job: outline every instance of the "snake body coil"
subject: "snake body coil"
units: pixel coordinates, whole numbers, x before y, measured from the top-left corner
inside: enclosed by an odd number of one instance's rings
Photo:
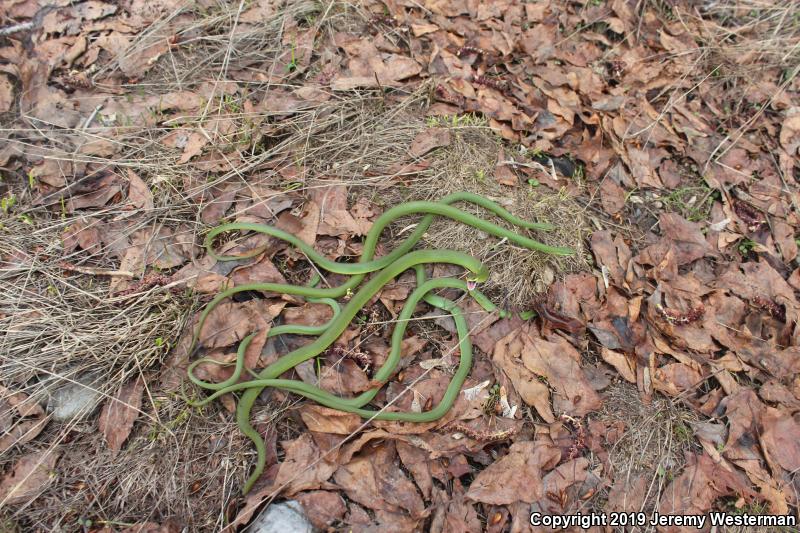
[[[362,255],[357,263],[340,263],[330,260],[296,237],[272,226],[237,222],[221,225],[211,230],[205,238],[207,253],[221,261],[239,260],[261,254],[263,249],[241,256],[220,256],[213,250],[213,240],[219,234],[230,231],[252,231],[266,234],[288,242],[300,250],[318,267],[327,271],[351,276],[347,282],[335,287],[323,288],[272,283],[250,283],[226,289],[210,301],[201,314],[191,344],[190,353],[194,351],[206,318],[220,302],[242,291],[264,291],[294,295],[329,305],[334,311],[334,317],[324,326],[281,325],[270,329],[268,336],[290,333],[318,336],[316,340],[281,357],[275,362],[253,375],[254,379],[240,382],[244,368],[244,354],[256,333],[249,334],[239,345],[234,372],[230,378],[220,383],[207,383],[192,374],[197,365],[204,362],[220,363],[206,358],[193,362],[188,369],[189,378],[194,384],[214,392],[202,400],[188,403],[198,406],[206,404],[229,392],[244,391],[237,407],[237,423],[240,430],[255,443],[258,455],[255,469],[243,488],[247,494],[265,468],[266,448],[263,439],[250,423],[250,413],[255,400],[265,387],[281,388],[309,398],[323,405],[372,419],[429,422],[441,418],[452,406],[471,367],[472,351],[466,320],[455,302],[431,293],[440,288],[460,289],[471,295],[487,312],[497,309],[485,296],[474,288],[474,283],[485,281],[489,277],[486,267],[469,255],[449,250],[425,250],[411,251],[430,226],[436,216],[447,217],[529,249],[556,255],[571,255],[572,249],[549,246],[452,207],[452,203],[464,201],[479,205],[520,229],[551,230],[551,225],[525,221],[516,217],[497,204],[479,195],[462,192],[449,195],[437,202],[409,202],[389,209],[376,220],[365,238]],[[363,409],[378,393],[381,387],[375,387],[352,398],[341,398],[311,384],[289,379],[279,379],[282,374],[325,351],[344,331],[359,311],[387,284],[403,272],[412,268],[417,272],[417,287],[408,298],[398,317],[388,358],[373,376],[373,383],[384,383],[389,380],[401,358],[400,347],[407,325],[418,303],[422,301],[451,314],[455,322],[459,341],[460,360],[459,365],[440,403],[428,411],[412,412]],[[386,256],[374,260],[374,253],[381,233],[390,223],[401,217],[420,213],[425,215],[408,238]],[[449,278],[425,279],[424,264],[447,263],[461,266],[469,272],[468,281]],[[352,295],[341,311],[335,299]],[[354,293],[368,273],[376,273]]]

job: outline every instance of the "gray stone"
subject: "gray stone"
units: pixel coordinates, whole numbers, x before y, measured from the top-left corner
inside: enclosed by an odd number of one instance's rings
[[[301,503],[291,500],[286,502],[270,505],[253,521],[248,529],[248,533],[313,533],[314,530],[312,525],[305,515]]]
[[[96,406],[97,402],[101,395],[93,386],[82,383],[69,383],[54,389],[48,400],[47,405],[48,410],[52,415],[53,419],[59,421],[69,421],[79,417],[85,416],[92,412]]]

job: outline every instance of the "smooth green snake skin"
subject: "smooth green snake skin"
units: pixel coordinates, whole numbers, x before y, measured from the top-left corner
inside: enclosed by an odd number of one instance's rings
[[[266,449],[263,439],[250,423],[250,412],[255,401],[265,387],[275,387],[302,395],[330,408],[353,413],[369,419],[429,422],[443,417],[454,403],[471,367],[472,350],[467,323],[460,308],[453,302],[431,292],[441,288],[460,289],[472,296],[487,311],[497,310],[486,296],[474,289],[474,283],[486,281],[489,272],[479,260],[460,252],[449,250],[411,250],[424,235],[436,216],[443,216],[461,222],[525,248],[555,255],[569,255],[575,252],[568,248],[548,246],[460,210],[449,204],[466,201],[480,206],[521,229],[552,230],[550,225],[525,221],[516,217],[494,202],[476,194],[460,192],[446,196],[437,202],[408,202],[389,209],[377,219],[365,237],[362,254],[357,263],[339,263],[326,258],[300,239],[275,227],[259,224],[235,222],[218,226],[207,234],[205,244],[208,254],[221,261],[246,259],[263,253],[264,248],[239,256],[220,256],[213,249],[214,237],[229,231],[252,231],[269,235],[289,243],[304,253],[307,258],[318,267],[329,272],[350,275],[349,280],[337,287],[316,288],[317,277],[307,286],[272,283],[249,283],[224,290],[208,303],[200,315],[189,352],[195,349],[207,317],[220,302],[240,292],[257,291],[289,294],[304,297],[306,301],[325,303],[333,309],[333,319],[321,326],[280,325],[270,329],[268,337],[289,333],[318,336],[316,340],[283,356],[257,373],[248,370],[254,379],[240,383],[244,369],[244,354],[257,332],[251,333],[239,345],[233,375],[221,383],[211,383],[200,380],[193,373],[199,363],[223,364],[207,358],[194,361],[188,368],[188,377],[194,384],[214,392],[202,400],[188,403],[196,406],[205,405],[230,392],[244,391],[237,406],[237,424],[241,432],[254,442],[257,452],[257,464],[242,490],[246,495],[265,468]],[[381,390],[377,386],[352,398],[341,398],[311,384],[279,377],[301,363],[322,354],[345,330],[357,313],[388,283],[411,267],[416,271],[417,287],[406,300],[393,332],[390,353],[383,365],[373,376],[372,382],[383,384],[392,376],[401,358],[401,342],[413,312],[420,301],[450,313],[454,319],[459,340],[460,361],[457,369],[440,403],[429,411],[407,412],[363,409]],[[380,234],[390,224],[402,216],[425,214],[409,237],[389,254],[377,259],[373,258]],[[425,279],[424,264],[446,263],[461,266],[469,272],[467,281],[450,278]],[[341,311],[335,299],[348,296],[349,300]],[[361,283],[369,273],[375,273],[365,284]]]

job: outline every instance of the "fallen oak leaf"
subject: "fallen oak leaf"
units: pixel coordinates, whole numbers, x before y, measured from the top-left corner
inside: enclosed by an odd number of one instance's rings
[[[348,413],[314,404],[305,404],[300,410],[300,415],[309,430],[310,431],[343,435],[349,435],[358,430],[362,423],[361,417],[352,413]]]
[[[520,337],[520,329],[515,329],[506,336],[497,341],[493,353],[493,362],[504,372],[523,401],[527,404],[533,406],[542,418],[549,423],[555,421],[555,417],[551,409],[549,388],[539,380],[537,376],[526,368],[518,358],[523,348],[524,341]]]
[[[0,482],[0,506],[7,504],[13,505],[32,502],[54,479],[52,472],[61,454],[53,450],[43,450],[26,455],[19,459],[10,472]]]
[[[21,392],[12,393],[4,387],[0,386],[0,454],[13,446],[23,444],[32,440],[40,433],[47,423],[48,419],[44,417],[44,409],[29,396]],[[16,413],[17,421],[12,413]]]
[[[451,135],[449,129],[443,128],[428,128],[418,133],[413,139],[409,148],[409,152],[414,158],[418,158],[437,148],[449,146],[451,142]]]
[[[795,473],[800,467],[800,424],[787,412],[767,406],[762,416],[763,431],[760,436],[761,444],[763,448],[767,463],[771,465],[774,474],[779,475],[778,466],[790,474]]]
[[[347,188],[342,185],[331,185],[333,186],[313,188],[310,193],[312,199],[320,208],[320,219],[317,229],[317,234],[338,237],[342,237],[350,234],[357,235],[363,234],[363,229],[350,213],[347,208]]]
[[[325,530],[337,520],[341,520],[347,510],[343,499],[338,492],[330,491],[317,490],[315,491],[304,492],[295,496],[295,499],[300,502],[307,516],[314,526],[321,530]]]
[[[339,486],[343,488],[350,499],[378,511],[386,511],[392,513],[402,513],[405,509],[412,518],[422,517],[425,506],[413,482],[409,480],[400,468],[396,459],[395,445],[390,441],[385,441],[382,445],[364,452],[336,471],[334,479]]]
[[[99,421],[99,429],[103,434],[110,450],[115,453],[120,451],[123,444],[128,437],[139,414],[144,390],[144,381],[141,375],[121,386],[114,397],[107,400],[100,414]]]
[[[700,515],[709,511],[717,499],[727,496],[743,497],[749,501],[754,501],[757,497],[744,475],[736,469],[732,471],[725,469],[724,465],[715,463],[707,453],[695,455],[688,455],[687,465],[682,473],[670,483],[664,491],[659,504],[659,512],[664,515]],[[670,532],[684,531],[680,528],[675,526],[659,528],[659,531]]]
[[[134,207],[142,209],[146,211],[152,210],[154,206],[153,197],[149,188],[143,180],[135,173],[129,169],[127,171],[127,176],[129,181],[128,196],[128,200]]]
[[[14,103],[14,88],[8,77],[5,75],[0,75],[0,113],[4,113],[9,111]]]
[[[476,476],[465,496],[474,501],[497,505],[506,505],[520,501],[531,503],[544,497],[542,480],[543,472],[553,469],[561,458],[560,449],[542,442],[522,441],[512,444],[507,455],[491,464]]]
[[[506,158],[504,149],[501,147],[499,151],[495,165],[494,174],[495,181],[503,185],[512,186],[519,186],[519,180],[509,164]]]
[[[306,490],[325,488],[325,483],[337,469],[338,465],[323,457],[323,453],[314,441],[310,433],[304,433],[295,440],[280,442],[285,451],[284,461],[280,465],[273,486],[276,489],[284,487],[283,496],[290,497],[298,492]]]

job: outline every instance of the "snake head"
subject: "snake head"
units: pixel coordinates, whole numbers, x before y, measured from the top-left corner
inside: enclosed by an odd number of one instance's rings
[[[473,272],[467,277],[467,281],[469,290],[473,290],[477,283],[481,283],[486,281],[489,276],[489,270],[485,265],[481,265],[480,270]]]

